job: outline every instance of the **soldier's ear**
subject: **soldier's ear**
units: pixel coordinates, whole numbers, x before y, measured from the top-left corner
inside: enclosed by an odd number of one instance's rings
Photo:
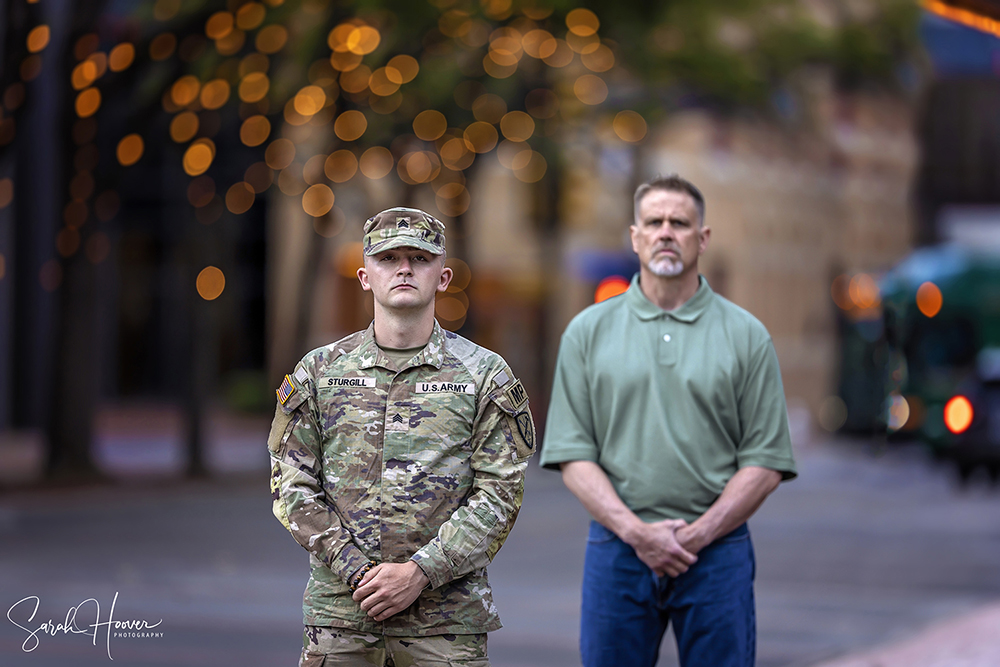
[[[446,291],[453,277],[453,270],[449,267],[445,266],[442,271],[437,291],[442,292]]]
[[[366,268],[363,266],[357,270],[357,276],[362,287],[363,291],[371,291],[371,286],[369,282]]]

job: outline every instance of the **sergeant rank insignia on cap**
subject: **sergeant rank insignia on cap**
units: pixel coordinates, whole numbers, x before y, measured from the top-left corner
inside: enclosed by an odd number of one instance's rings
[[[286,403],[288,399],[296,390],[295,386],[291,381],[291,377],[286,374],[280,387],[276,391],[277,397],[282,406]]]

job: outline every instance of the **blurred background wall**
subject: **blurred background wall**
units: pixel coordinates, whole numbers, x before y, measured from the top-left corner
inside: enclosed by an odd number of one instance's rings
[[[305,352],[368,325],[373,310],[356,280],[363,220],[389,205],[417,205],[446,223],[455,286],[437,302],[441,324],[500,352],[524,380],[542,422],[560,334],[571,317],[638,269],[627,239],[634,187],[656,173],[679,172],[704,190],[714,234],[703,268],[714,289],[759,317],[775,339],[795,428],[814,428],[839,379],[842,310],[830,293],[836,278],[887,270],[917,244],[934,240],[932,177],[920,169],[919,117],[931,105],[963,105],[934,95],[936,70],[925,48],[935,25],[951,28],[907,0],[672,2],[477,1],[383,2],[164,0],[137,3],[3,0],[0,141],[0,437],[6,481],[159,471],[168,474],[250,470],[266,464],[262,444],[273,405],[273,389]]]

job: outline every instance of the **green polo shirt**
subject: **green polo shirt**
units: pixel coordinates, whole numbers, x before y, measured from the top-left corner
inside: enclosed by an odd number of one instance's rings
[[[718,498],[729,479],[743,466],[761,466],[781,472],[784,480],[797,476],[788,429],[786,406],[777,358],[768,331],[753,315],[713,292],[703,276],[696,294],[676,310],[664,311],[646,299],[635,276],[627,292],[585,309],[570,322],[561,340],[541,457],[542,466],[557,468],[562,461],[593,460],[604,469],[620,498],[645,522],[679,518],[691,522],[703,514]]]

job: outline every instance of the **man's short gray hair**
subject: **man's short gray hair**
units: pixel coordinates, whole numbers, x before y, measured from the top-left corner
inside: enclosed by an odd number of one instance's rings
[[[699,216],[699,226],[703,226],[705,218],[705,202],[704,197],[698,188],[689,181],[676,174],[669,174],[665,176],[658,176],[639,185],[634,194],[634,203],[633,220],[638,222],[639,207],[642,200],[650,191],[659,190],[679,192],[688,194],[694,200]]]

